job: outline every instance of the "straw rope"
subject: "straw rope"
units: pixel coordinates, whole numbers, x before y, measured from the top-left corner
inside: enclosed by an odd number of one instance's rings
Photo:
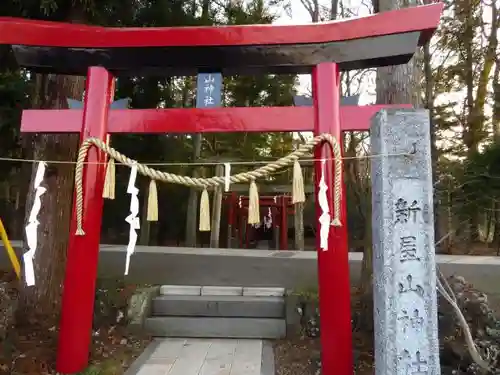
[[[93,145],[107,154],[113,159],[129,167],[135,164],[139,173],[154,180],[170,183],[178,184],[190,187],[197,187],[205,189],[208,187],[213,187],[225,184],[225,177],[221,176],[216,176],[208,178],[193,178],[156,170],[127,157],[97,138],[88,138],[81,144],[79,151],[75,171],[77,235],[84,235],[83,226],[83,171],[88,151]],[[251,182],[255,180],[269,175],[281,169],[292,165],[299,159],[309,154],[315,146],[325,143],[329,144],[333,153],[335,166],[333,195],[334,207],[334,216],[333,223],[340,225],[341,179],[342,173],[342,158],[340,145],[337,139],[333,136],[329,134],[321,134],[309,140],[297,149],[286,156],[252,171],[244,172],[230,176],[231,183],[236,183]]]

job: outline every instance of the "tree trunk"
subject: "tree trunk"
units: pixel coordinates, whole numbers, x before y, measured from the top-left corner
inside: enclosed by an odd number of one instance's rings
[[[304,203],[300,202],[295,204],[294,221],[295,245],[295,250],[304,250],[305,246],[304,231]]]
[[[486,225],[484,240],[487,244],[488,242],[489,244],[492,231],[492,226],[494,223],[494,218],[493,211],[495,208],[495,202],[492,198],[491,203],[491,210],[486,211],[485,214],[485,227]]]
[[[494,70],[492,83],[493,89],[493,110],[492,121],[494,133],[494,142],[498,145],[500,145],[500,59],[497,55],[496,60],[495,70]],[[495,202],[494,207],[494,217],[495,215],[493,238],[492,244],[498,249],[500,249],[500,204],[497,202]]]
[[[319,22],[320,10],[319,0],[301,0],[301,2],[304,7],[309,14],[313,23],[315,23]]]
[[[144,180],[142,184],[142,191],[146,193],[143,200],[141,217],[140,222],[140,228],[139,239],[138,244],[142,246],[149,246],[151,237],[151,222],[147,220],[148,211],[149,189],[149,181]]]
[[[34,263],[36,282],[36,287],[24,287],[20,307],[20,312],[35,312],[52,316],[57,315],[60,306],[62,287],[65,272],[66,258],[66,251],[68,243],[72,208],[72,201],[74,181],[74,165],[49,163],[52,161],[71,161],[76,160],[79,143],[79,134],[37,134],[32,136],[33,159],[49,161],[43,184],[48,190],[42,197],[42,206],[38,219],[40,223],[38,230],[38,244]],[[36,91],[33,101],[34,108],[67,108],[66,98],[81,99],[84,91],[84,77],[45,75],[36,75]],[[26,224],[33,204],[34,192],[32,187],[37,165],[33,165],[31,182],[26,201]]]
[[[219,248],[220,230],[221,221],[222,201],[223,194],[222,189],[220,185],[215,188],[213,198],[213,205],[211,222],[210,245],[211,248]],[[221,165],[216,165],[216,176],[224,176],[224,167]]]
[[[407,64],[394,66],[383,67],[377,69],[376,88],[377,104],[411,104],[415,107],[419,107],[420,105],[419,80],[420,75],[416,66],[415,56]],[[363,292],[363,300],[362,309],[363,321],[370,322],[373,315],[373,290],[372,285],[373,279],[372,250],[372,246],[365,246],[362,265],[361,288]],[[374,7],[381,12],[417,5],[405,1],[391,0],[373,0]],[[371,222],[371,214],[366,222]]]
[[[434,104],[433,79],[431,61],[431,56],[429,43],[425,43],[423,50],[423,58],[425,82],[425,106],[429,112],[430,122],[429,120],[430,134],[431,148],[432,180],[434,185],[437,180],[437,175],[438,151],[436,141],[436,133],[434,130],[434,120],[433,122]],[[435,189],[434,198],[434,233],[436,241],[440,239],[442,236],[440,229],[440,212],[439,200],[436,195],[436,191]],[[444,244],[440,244],[436,250],[437,252],[441,252],[444,247]],[[451,228],[447,229],[451,231]]]
[[[188,247],[197,247],[197,238],[198,230],[197,226],[198,210],[198,189],[194,188],[190,188],[190,192],[188,200],[187,211],[185,241],[185,245]],[[200,158],[201,152],[202,134],[193,134],[193,162],[196,162]],[[199,177],[199,168],[195,167],[193,171],[193,177]]]
[[[494,132],[494,141],[500,145],[500,59],[497,55],[495,68],[493,76],[493,104],[494,102],[492,120]]]
[[[339,0],[331,0],[330,9],[330,20],[335,20],[337,19]]]
[[[418,87],[418,73],[415,64],[415,57],[408,64],[393,66],[378,68],[377,71],[376,88],[377,100],[377,104],[411,104],[417,108],[421,105],[421,102],[419,92],[413,87]]]
[[[451,255],[453,252],[453,247],[455,234],[455,230],[453,220],[453,209],[452,190],[452,186],[450,178],[448,181],[447,198],[447,222],[448,238],[446,242],[447,248],[446,247],[447,253]]]
[[[463,139],[464,143],[467,147],[467,154],[469,161],[479,150],[479,146],[484,137],[483,133],[485,126],[485,106],[488,96],[488,85],[490,81],[490,75],[494,65],[497,60],[498,34],[498,30],[500,22],[500,16],[497,6],[497,2],[492,2],[491,13],[492,11],[492,23],[487,42],[484,47],[484,60],[482,68],[477,75],[475,64],[477,60],[474,49],[475,38],[477,33],[474,18],[474,7],[477,6],[475,2],[467,2],[459,11],[458,16],[464,18],[465,22],[465,31],[462,37],[465,49],[467,101],[467,122],[463,132]],[[471,210],[469,225],[471,237],[470,239],[471,243],[480,241],[479,234],[480,213],[476,210]]]
[[[364,328],[370,331],[373,330],[373,264],[372,228],[372,217],[371,202],[366,209],[364,242],[363,253],[363,260],[361,270],[360,290],[362,297],[362,311],[360,316],[360,320]]]
[[[466,29],[463,36],[465,51],[465,58],[466,72],[465,76],[467,97],[467,106],[468,120],[463,132],[463,141],[467,148],[467,158],[470,160],[478,151],[479,138],[477,132],[477,121],[473,120],[474,104],[474,70],[473,63],[474,59],[472,45],[473,47],[474,27],[472,18],[473,10],[471,6],[466,6]],[[478,213],[474,208],[470,212],[468,226],[469,240],[471,244],[479,241],[479,222]],[[464,186],[464,194],[468,195],[467,186]]]

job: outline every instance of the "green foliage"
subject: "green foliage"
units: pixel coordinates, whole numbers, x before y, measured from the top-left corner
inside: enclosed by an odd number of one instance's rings
[[[457,174],[457,181],[463,188],[463,192],[469,202],[473,202],[473,207],[468,207],[469,209],[482,211],[486,209],[491,209],[493,202],[498,202],[500,195],[500,144],[491,144],[481,152],[475,154],[469,158],[461,174]]]
[[[19,126],[21,109],[27,105],[27,97],[26,92],[28,85],[22,72],[18,71],[6,71],[0,74],[0,149],[3,155],[15,157],[18,153]],[[4,163],[0,168],[2,174],[5,172],[6,164]]]
[[[495,106],[494,97],[491,93],[492,67],[498,63],[498,44],[492,36],[499,33],[494,29],[500,25],[500,16],[493,16],[495,3],[487,3],[476,0],[445,0],[445,8],[438,32],[431,47],[433,112],[433,127],[440,155],[437,159],[437,171],[436,200],[441,203],[439,214],[447,219],[448,227],[455,217],[459,218],[450,230],[468,234],[462,239],[474,241],[478,240],[478,235],[485,227],[489,228],[491,223],[483,224],[485,215],[492,217],[498,192],[493,176],[493,165],[497,146],[489,146],[498,136],[498,119],[492,118],[490,108]]]
[[[92,365],[83,371],[78,374],[81,375],[109,375],[104,372],[104,371],[100,369],[96,366]]]
[[[474,152],[477,146],[486,143],[491,136],[490,117],[481,104],[478,88],[481,83],[481,72],[485,69],[488,59],[486,52],[489,44],[488,33],[492,26],[485,14],[491,11],[488,5],[477,0],[447,0],[439,29],[437,33],[436,45],[432,60],[434,66],[433,75],[433,87],[434,97],[440,99],[434,105],[434,124],[438,141],[443,141],[443,153],[463,156],[468,152]],[[474,107],[478,107],[478,118],[472,117]],[[457,135],[461,140],[457,141]]]
[[[293,296],[297,296],[303,301],[318,301],[319,299],[319,295],[318,288],[316,287],[307,287],[305,288],[299,288],[294,290],[289,293]]]
[[[89,366],[88,368],[78,374],[79,375],[115,375],[123,373],[123,369],[120,362],[117,360],[110,359],[99,364]]]

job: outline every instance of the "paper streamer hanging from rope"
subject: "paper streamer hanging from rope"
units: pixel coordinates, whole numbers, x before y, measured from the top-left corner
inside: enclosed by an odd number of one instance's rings
[[[231,180],[230,182],[231,172],[231,164],[229,163],[224,163],[224,165],[225,171],[224,169],[225,175],[225,179],[224,183],[225,187],[225,192],[227,192],[229,191]]]
[[[23,255],[24,263],[24,268],[26,284],[29,286],[35,285],[34,260],[38,241],[37,230],[39,223],[37,217],[41,208],[41,196],[45,193],[47,189],[41,186],[45,173],[46,166],[45,162],[39,162],[37,168],[33,187],[34,191],[34,202],[29,216],[28,223],[25,229],[27,245],[29,250]]]
[[[318,201],[321,212],[319,219],[320,225],[320,248],[324,251],[328,251],[328,239],[331,222],[331,218],[327,195],[328,186],[325,181],[326,160],[322,158],[321,163],[321,175],[319,184]]]
[[[130,206],[130,214],[126,217],[125,221],[129,223],[130,227],[129,234],[129,241],[127,247],[126,262],[125,271],[125,275],[128,275],[130,263],[130,259],[135,250],[136,245],[138,236],[136,230],[140,230],[140,220],[138,216],[139,210],[139,198],[138,200],[139,189],[135,185],[137,177],[137,165],[132,165],[127,189],[127,193],[131,195]]]

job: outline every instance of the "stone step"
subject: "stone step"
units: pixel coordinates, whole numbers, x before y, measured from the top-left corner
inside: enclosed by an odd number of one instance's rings
[[[160,287],[160,295],[169,295],[212,296],[259,296],[263,297],[276,296],[285,296],[285,289],[277,287],[249,287],[227,286],[201,286],[179,285],[164,285]]]
[[[152,304],[152,315],[155,316],[218,317],[242,317],[265,318],[285,318],[285,301],[283,297],[224,296],[192,296],[170,295],[163,295],[153,299]]]
[[[201,289],[201,295],[204,296],[241,296],[243,293],[243,288],[241,287],[229,286],[203,286]]]
[[[160,288],[160,294],[163,295],[184,295],[197,296],[201,295],[201,286],[176,285],[162,285]]]
[[[148,333],[155,337],[175,337],[198,338],[230,338],[253,339],[278,339],[286,337],[286,323],[284,319],[254,318],[184,317],[152,317],[145,320],[145,328]]]
[[[242,295],[244,296],[265,297],[284,297],[285,295],[285,290],[284,288],[274,287],[244,287],[242,291]]]

